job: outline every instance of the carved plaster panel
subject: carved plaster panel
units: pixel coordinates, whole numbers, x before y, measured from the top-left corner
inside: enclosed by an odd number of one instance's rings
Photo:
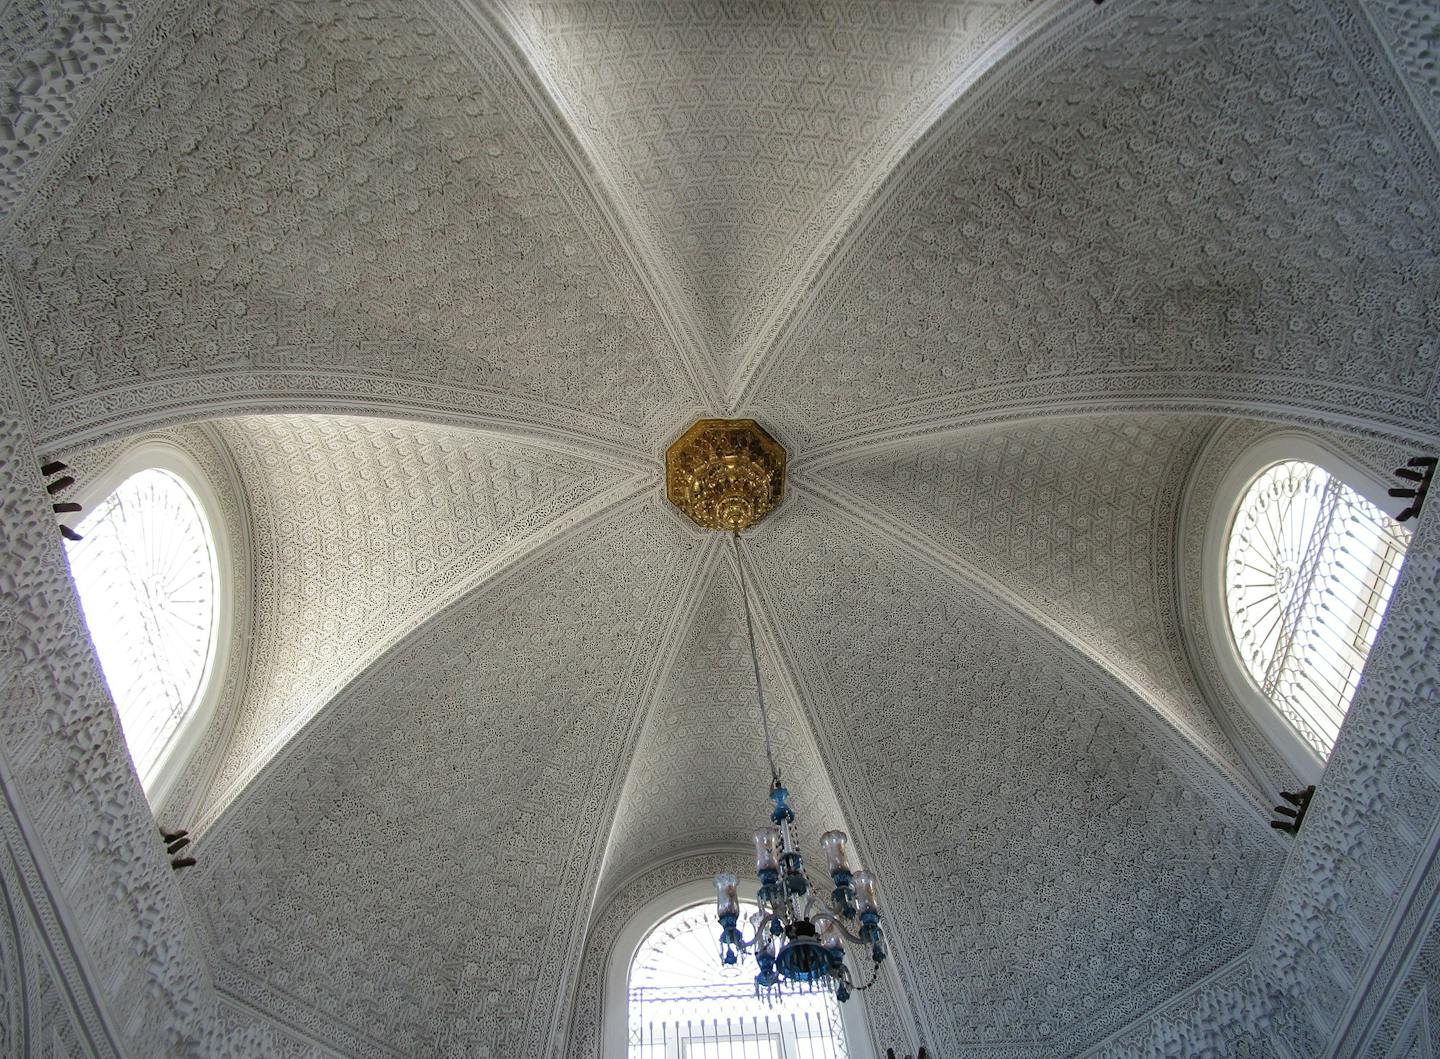
[[[87,991],[90,1004],[129,1016],[117,1024],[114,1051],[137,1055],[193,1055],[213,996],[149,811],[120,736],[118,722],[86,637],[38,466],[39,460],[24,425],[0,412],[0,678],[0,776],[8,804],[0,807],[0,820],[9,831],[23,814],[26,840],[37,852],[19,868],[27,890],[47,897],[31,901],[48,936],[65,940],[51,945],[66,980]],[[0,371],[0,410],[17,407],[7,374]],[[63,951],[68,944],[84,954],[83,970]],[[91,1041],[103,1036],[94,1020],[88,1028]],[[54,909],[62,907],[69,920],[62,926]]]
[[[329,0],[172,4],[142,33],[137,2],[0,9],[0,61],[21,67],[0,206],[31,196],[1,234],[0,335],[0,739],[57,879],[100,1002],[126,1014],[124,1051],[224,1059],[262,1053],[548,1057],[561,1051],[607,834],[640,846],[636,801],[617,813],[631,760],[637,798],[674,799],[645,720],[668,725],[680,700],[659,694],[704,545],[651,495],[603,515],[612,468],[642,469],[703,400],[627,250],[653,243],[727,371],[773,349],[750,404],[797,449],[796,481],[854,457],[910,474],[855,445],[991,418],[1090,406],[1261,413],[1436,438],[1437,236],[1433,155],[1359,14],[1343,4],[1115,0],[1029,47],[954,107],[871,205],[858,205],[983,39],[1020,11],[909,5],[900,13],[874,5],[631,8],[535,2],[526,39],[570,114],[606,115],[577,133],[597,154],[578,158],[489,20],[458,4]],[[794,497],[754,536],[777,700],[833,773],[835,807],[882,878],[902,990],[927,1045],[956,1059],[1095,1054],[1317,1055],[1379,1002],[1366,977],[1417,882],[1440,795],[1435,699],[1437,547],[1425,527],[1305,832],[1286,848],[1221,770],[1180,739],[1116,673],[1147,672],[1144,653],[1112,671],[907,547],[907,522],[861,519],[814,491]],[[242,758],[291,734],[281,692],[318,711],[205,837],[201,866],[183,876],[205,943],[195,944],[74,608],[34,451],[180,417],[340,407],[519,430],[523,441],[373,423],[227,426],[264,506],[268,645],[255,670],[266,703],[233,742]],[[1431,27],[1406,4],[1366,6],[1425,110]],[[793,13],[876,31],[780,39],[835,60],[774,56],[726,20],[783,22]],[[693,633],[698,670],[675,689],[732,687],[728,618]],[[851,215],[864,217],[816,285],[807,269]],[[502,544],[493,567],[458,531],[463,511]],[[622,232],[585,181],[591,167],[620,192]],[[999,530],[982,515],[967,529],[1003,564]],[[1183,425],[1165,424],[1151,454],[1179,457]],[[237,791],[266,753],[226,770]],[[921,510],[924,485],[887,480]],[[736,143],[766,165],[735,173]],[[306,664],[322,651],[341,664],[327,677]]]
[[[1385,46],[1390,52],[1402,77],[1433,134],[1440,129],[1440,58],[1440,11],[1426,0],[1358,0],[1358,5],[1368,14]]]
[[[911,1],[901,4],[746,1],[721,5],[695,0],[631,3],[578,0],[508,0],[521,38],[606,171],[658,257],[657,270],[671,274],[705,347],[713,351],[723,392],[767,320],[836,222],[846,220],[925,125],[928,109],[948,99],[961,72],[1028,12],[1013,0]]]
[[[770,781],[736,572],[727,544],[711,571],[709,583],[669,677],[667,689],[654,706],[627,772],[625,788],[610,837],[604,889],[653,863],[699,848],[748,845],[752,832],[768,823]],[[776,666],[771,641],[761,638],[760,653],[777,767],[792,795],[808,862],[822,866],[817,837],[827,829],[845,825],[807,723]],[[746,877],[744,856],[727,869]]]
[[[392,644],[518,553],[634,486],[623,472],[598,461],[476,432],[373,419],[292,416],[226,419],[218,425],[237,461],[251,503],[256,555],[252,662],[245,697],[212,784],[206,815],[213,815],[349,680]]]
[[[923,571],[881,535],[851,528],[808,497],[795,497],[755,548],[788,654],[794,656],[827,758],[845,761],[838,792],[879,875],[905,882],[885,891],[905,988],[937,1053],[952,1056],[1030,1056],[1073,1054],[1246,951],[1276,872],[1274,837],[1240,795],[1116,681],[939,571]]]
[[[1400,581],[1302,831],[1296,838],[1256,950],[1278,1004],[1296,1013],[1293,1024],[1295,1054],[1308,1054],[1354,1025],[1374,1018],[1384,989],[1367,987],[1403,974],[1404,938],[1421,937],[1429,925],[1421,914],[1440,890],[1440,877],[1433,869],[1440,829],[1440,718],[1433,701],[1440,682],[1440,628],[1434,619],[1440,595],[1440,539],[1431,523],[1421,520],[1407,551]]]
[[[1131,403],[1205,409],[1271,408],[1388,423],[1397,431],[1436,434],[1440,250],[1433,157],[1376,94],[1356,89],[1385,75],[1353,11],[1306,2],[1254,4],[1233,0],[1201,5],[1171,1],[1116,6],[1079,33],[1043,44],[956,106],[895,181],[874,217],[830,264],[827,282],[756,391],[757,405],[795,442],[929,429],[991,409]]]
[[[1274,1040],[1267,1028],[1270,1018],[1265,992],[1253,961],[1248,954],[1166,1003],[1146,1018],[1085,1054],[1083,1059],[1225,1059],[1281,1059]]]
[[[186,893],[206,929],[218,984],[228,993],[348,1055],[540,1057],[564,1008],[599,863],[600,848],[638,712],[696,541],[672,518],[642,500],[576,530],[430,621],[368,670],[279,758],[206,836],[207,856],[187,881]]]
[[[241,1059],[248,1057],[263,1057],[267,1059],[346,1059],[344,1054],[312,1041],[307,1041],[297,1037],[286,1028],[252,1009],[222,996],[217,1019],[217,1033],[226,1043],[226,1055]]]
[[[53,162],[64,137],[91,106],[154,17],[169,4],[167,0],[12,0],[0,7],[0,80],[6,109],[0,124],[0,224],[7,220],[46,167]]]
[[[649,446],[641,425],[677,421],[695,400],[651,305],[578,175],[506,58],[468,14],[450,5],[324,0],[194,4],[168,30],[148,71],[53,190],[18,221],[5,257],[14,273],[10,324],[28,352],[22,382],[42,430],[76,431],[200,402],[279,401],[279,394],[305,389],[316,403],[422,394],[468,394],[470,409],[580,429],[573,421],[607,421],[620,440]]]
[[[1409,969],[1400,983],[1368,1048],[1367,1059],[1419,1059],[1440,1054],[1440,923],[1432,923]]]
[[[1182,649],[1174,591],[1173,546],[1180,491],[1196,451],[1215,421],[1206,417],[1162,416],[1053,417],[1002,427],[973,429],[874,452],[818,471],[819,479],[932,538],[992,575],[1032,606],[1051,615],[1108,668],[1134,681],[1165,713],[1221,756],[1235,757],[1189,674]]]
[[[28,979],[34,976],[24,949],[26,937],[17,902],[23,899],[13,881],[14,875],[7,852],[6,863],[0,863],[0,911],[0,1047],[5,1055],[16,1056],[29,1054],[26,1042],[29,1035],[30,1008]]]

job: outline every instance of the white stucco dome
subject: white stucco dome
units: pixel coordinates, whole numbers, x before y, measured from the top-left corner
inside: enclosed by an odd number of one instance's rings
[[[0,949],[0,978],[19,1013],[63,986],[71,1055],[599,1057],[607,960],[637,908],[743,858],[767,788],[734,571],[725,545],[667,507],[660,474],[665,446],[699,416],[753,416],[789,448],[789,497],[751,533],[760,651],[783,768],[810,837],[840,825],[884,880],[894,960],[867,1004],[874,1044],[954,1059],[1206,1055],[1402,1054],[1420,1035],[1437,749],[1431,686],[1435,558],[1423,523],[1309,822],[1294,841],[1269,827],[1269,805],[1304,780],[1228,684],[1204,624],[1204,537],[1235,456],[1278,429],[1302,434],[1377,478],[1440,439],[1436,347],[1440,327],[1433,10],[1423,3],[941,0],[707,4],[593,0],[41,0],[1,7],[0,334],[4,776],[13,816],[4,893],[19,925]],[[63,457],[81,484],[154,441],[203,464],[227,538],[229,662],[213,709],[151,815],[123,751],[66,580],[38,462]],[[190,830],[198,864],[173,875],[153,826]]]

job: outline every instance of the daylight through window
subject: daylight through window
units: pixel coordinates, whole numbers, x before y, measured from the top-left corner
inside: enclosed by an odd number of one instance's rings
[[[1313,463],[1293,460],[1270,465],[1252,484],[1241,501],[1228,544],[1226,563],[1226,597],[1231,631],[1248,673],[1297,732],[1323,759],[1331,751],[1394,588],[1409,539],[1410,532],[1348,486]]]
[[[630,969],[628,997],[629,1059],[846,1059],[847,1054],[838,1003],[828,991],[790,996],[783,1007],[771,1007],[755,996],[753,962],[722,968],[718,952],[718,923],[709,904],[682,910],[661,923],[642,942]],[[754,906],[741,906],[741,922],[755,912]]]
[[[188,487],[171,472],[152,468],[130,476],[77,527],[84,539],[69,546],[70,564],[92,641],[119,714],[127,744],[142,780],[148,779],[200,693],[211,657],[216,595],[214,546],[198,503]]]

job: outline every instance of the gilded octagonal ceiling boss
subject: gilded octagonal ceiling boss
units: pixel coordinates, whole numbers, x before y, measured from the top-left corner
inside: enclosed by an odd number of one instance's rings
[[[784,498],[787,450],[752,419],[702,419],[693,424],[666,452],[666,485],[668,499],[701,528],[739,532],[757,523]]]

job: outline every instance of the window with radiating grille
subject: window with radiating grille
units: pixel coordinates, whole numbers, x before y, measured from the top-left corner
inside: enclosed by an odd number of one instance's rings
[[[200,695],[212,654],[212,634],[216,619],[216,565],[212,535],[194,494],[178,476],[153,467],[127,478],[76,527],[83,539],[68,546],[71,570],[94,647],[121,721],[122,729],[138,774],[147,781]]]
[[[1320,466],[1291,459],[1268,467],[1254,480],[1240,502],[1226,550],[1226,603],[1231,632],[1246,670],[1296,732],[1321,757],[1329,756],[1398,578],[1410,534],[1403,526]]]
[[[838,1003],[829,991],[787,996],[782,1005],[771,1006],[755,995],[753,962],[725,968],[719,963],[718,924],[712,906],[704,905],[683,910],[660,923],[642,942],[631,965],[628,994],[628,1059],[846,1059],[847,1051]],[[747,922],[755,907],[742,906],[740,922]]]

